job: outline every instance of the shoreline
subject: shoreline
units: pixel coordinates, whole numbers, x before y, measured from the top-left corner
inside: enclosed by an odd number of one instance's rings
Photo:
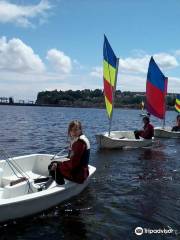
[[[14,104],[6,103],[0,103],[0,106],[25,106],[29,107],[27,106],[40,107],[51,107],[68,108],[89,108],[104,109],[105,111],[105,106],[96,106],[96,105],[94,106],[90,105],[92,106],[87,105],[89,106],[73,105],[66,105],[50,104],[41,104],[25,103],[12,103]],[[113,108],[118,109],[135,109],[141,111],[141,109],[139,109],[139,106],[133,105],[127,105],[123,106],[120,106],[116,107],[116,106]],[[173,111],[174,109],[174,107],[167,107],[167,111]]]

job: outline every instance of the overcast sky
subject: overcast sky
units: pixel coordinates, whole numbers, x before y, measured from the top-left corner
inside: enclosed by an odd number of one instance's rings
[[[116,55],[120,58],[117,88],[123,91],[145,91],[146,79],[148,65],[151,55],[155,60],[165,75],[169,78],[168,87],[168,92],[180,93],[180,1],[174,0],[153,0],[149,1],[143,0],[51,0],[0,0],[0,96],[14,97],[15,100],[23,99],[28,100],[35,100],[38,92],[46,90],[88,89],[103,88],[102,73],[103,49],[103,34],[105,33]]]

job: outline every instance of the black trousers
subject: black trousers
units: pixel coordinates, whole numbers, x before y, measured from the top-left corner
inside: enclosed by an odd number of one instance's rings
[[[50,162],[52,163],[48,166],[49,174],[56,182],[57,184],[62,185],[65,183],[64,178],[60,171],[58,166],[59,162],[55,161],[52,161],[54,162]],[[57,168],[54,170],[51,169],[53,164],[54,163],[58,164],[57,165]]]
[[[135,130],[134,133],[136,139],[140,139],[139,132],[138,130]]]

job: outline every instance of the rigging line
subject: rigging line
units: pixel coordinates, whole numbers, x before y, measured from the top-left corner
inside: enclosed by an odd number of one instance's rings
[[[55,159],[56,156],[59,156],[57,155],[63,153],[66,149],[64,147],[64,149],[55,154],[50,160],[51,160],[51,161]]]
[[[13,164],[11,161],[7,159],[6,160],[14,173],[18,178],[22,178],[21,177],[17,175],[17,173],[14,170],[15,169],[22,177],[26,177],[26,175],[22,171],[20,171],[17,166]],[[13,168],[15,168],[13,169]]]
[[[30,177],[20,166],[16,161],[14,161],[13,166],[15,167],[16,165],[17,169],[20,169],[18,170],[22,172],[20,173],[27,177],[30,178]]]
[[[8,164],[14,174],[17,178],[22,178],[19,176],[18,176],[16,172],[15,173],[15,169],[18,173],[20,173],[22,177],[26,177],[25,178],[25,182],[26,181],[29,187],[28,191],[28,193],[30,189],[32,193],[33,191],[31,187],[29,179],[31,178],[28,176],[28,174],[25,173],[24,175],[24,173],[21,169],[19,165],[20,170],[19,168],[18,170],[18,165],[15,161],[16,165],[14,163],[13,165],[12,159],[5,150],[0,150],[1,154],[2,152],[3,154],[4,155],[6,159],[5,160]],[[27,179],[26,174],[28,177]]]
[[[8,164],[14,174],[17,178],[20,178],[16,173],[11,165],[11,163],[9,163],[9,162],[6,158],[5,160]]]
[[[4,160],[8,163],[8,164],[11,169],[18,179],[19,178],[20,178],[15,171],[16,169],[16,171],[22,175],[23,177],[23,175],[19,170],[19,169],[15,167],[17,166],[14,166],[8,158]],[[14,170],[14,169],[15,169],[15,170]]]
[[[17,175],[17,174],[14,170],[14,169],[21,174],[22,177],[25,177],[25,180],[28,184],[29,188],[31,191],[32,193],[33,191],[30,184],[29,178],[30,177],[26,174],[23,173],[23,171],[19,170],[16,165],[15,165],[11,162],[12,160],[13,159],[9,157],[7,152],[5,150],[1,150],[1,154],[2,152],[7,159],[5,159],[12,171],[17,178],[21,178],[21,177]],[[28,176],[28,177],[27,179],[26,175]],[[11,161],[9,160],[10,158],[11,160]],[[28,191],[29,193],[29,190]]]
[[[9,162],[17,171],[18,172],[24,177],[26,177],[30,178],[30,177],[20,166],[14,159],[12,162],[12,157],[4,150],[3,149],[4,153],[5,155],[6,153],[6,157],[7,157]]]
[[[2,152],[5,150],[2,151],[1,149],[1,151],[4,155],[6,159],[5,160],[8,164],[11,169],[18,179],[19,177],[16,173],[13,168],[14,167],[10,161],[9,160],[6,154],[4,153],[6,152]],[[16,168],[15,167],[15,169],[16,169]]]
[[[58,157],[58,154],[62,154],[64,151],[68,149],[69,145],[66,145],[62,150],[55,154],[54,155],[50,160],[50,161],[54,160],[57,155]],[[68,138],[67,137],[67,139],[68,139]]]

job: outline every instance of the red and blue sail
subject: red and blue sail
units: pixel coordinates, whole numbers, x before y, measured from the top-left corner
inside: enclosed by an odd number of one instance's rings
[[[165,118],[166,106],[165,97],[167,93],[167,86],[168,78],[163,75],[165,74],[163,74],[154,60],[152,56],[149,63],[148,74],[147,72],[146,92],[146,108],[148,112],[158,118],[163,119]]]
[[[116,85],[118,68],[118,59],[114,53],[105,35],[104,36],[103,55],[103,71],[104,89],[104,93],[106,108],[109,119],[112,117],[113,105],[114,99],[114,93],[116,89]]]
[[[180,113],[180,95],[179,93],[176,97],[175,106],[176,111],[179,113]]]

